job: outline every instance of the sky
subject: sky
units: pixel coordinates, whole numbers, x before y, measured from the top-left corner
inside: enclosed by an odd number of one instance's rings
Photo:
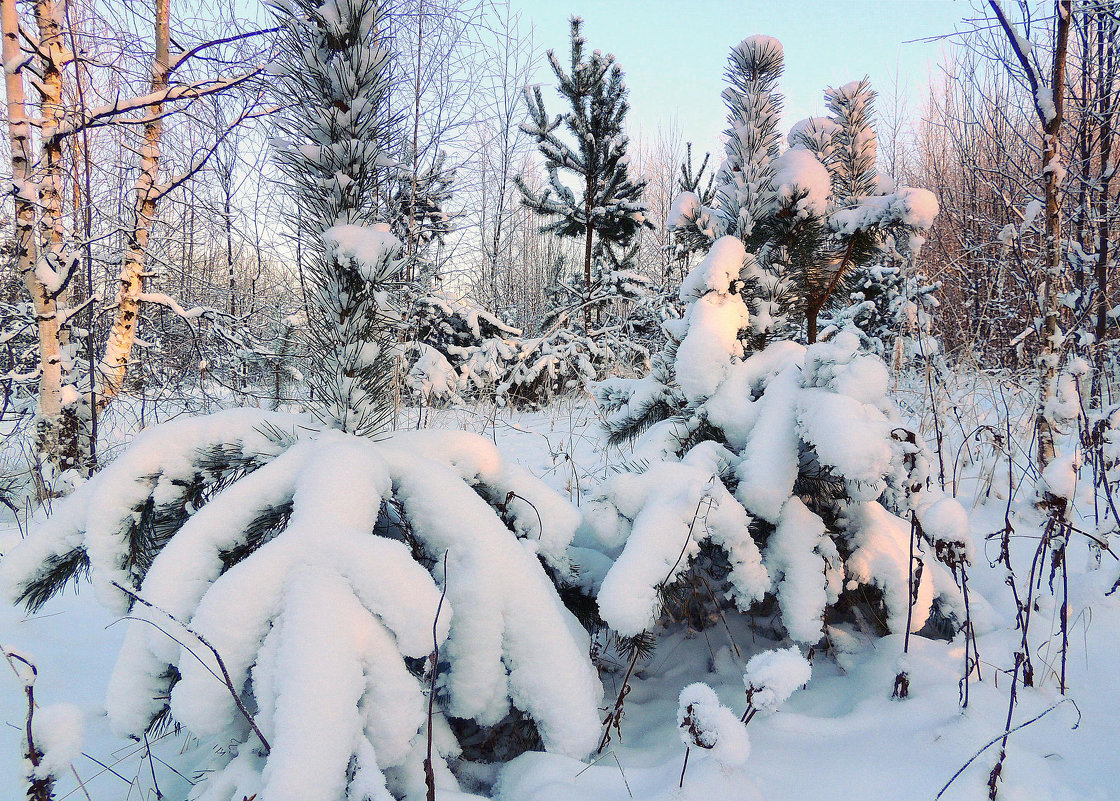
[[[658,126],[678,125],[684,141],[693,141],[697,152],[723,153],[719,135],[727,125],[720,93],[725,85],[723,75],[730,46],[755,33],[773,35],[784,44],[786,66],[781,88],[787,99],[782,123],[785,129],[801,118],[824,113],[822,90],[868,75],[879,93],[890,94],[896,82],[903,87],[911,112],[918,112],[924,100],[928,78],[949,46],[946,41],[906,43],[911,40],[952,33],[962,18],[976,16],[971,3],[955,0],[694,0],[690,3],[665,0],[512,0],[512,5],[532,27],[541,50],[555,49],[563,65],[569,60],[569,16],[576,14],[585,19],[584,35],[589,47],[614,54],[624,70],[632,108],[628,123],[631,139],[656,137]],[[543,61],[534,81],[548,86],[555,83],[550,69]],[[552,115],[560,111],[558,95],[545,90],[546,107]]]

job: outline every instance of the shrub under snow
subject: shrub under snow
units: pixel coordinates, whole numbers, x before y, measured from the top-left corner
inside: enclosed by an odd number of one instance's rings
[[[842,618],[853,605],[871,602],[889,632],[902,631],[907,619],[911,522],[899,516],[922,511],[941,496],[925,485],[925,456],[916,436],[902,426],[888,392],[888,371],[880,358],[860,351],[858,337],[848,331],[807,347],[784,340],[745,356],[740,339],[748,317],[735,276],[751,259],[737,239],[723,237],[683,283],[680,297],[689,304],[674,336],[679,344],[657,355],[651,375],[634,381],[612,380],[598,387],[608,429],[625,436],[648,426],[635,442],[636,459],[650,464],[643,472],[616,475],[605,483],[587,511],[587,524],[606,546],[622,550],[602,584],[599,600],[602,617],[623,635],[634,635],[654,626],[660,615],[663,590],[684,577],[706,541],[720,547],[726,559],[715,576],[741,610],[770,594],[775,595],[784,631],[795,641],[812,645],[822,638],[824,617],[832,609]],[[959,593],[951,573],[920,546],[917,558],[924,566],[918,581],[911,629],[920,630],[936,607],[942,615],[958,608]],[[966,516],[937,514],[936,537],[967,543]]]
[[[705,683],[695,683],[685,687],[680,693],[678,711],[678,723],[681,740],[686,747],[700,749],[698,753],[705,754],[724,767],[736,767],[746,762],[750,753],[750,742],[745,726],[734,712],[720,702],[714,690]]]
[[[772,714],[799,688],[810,680],[812,668],[809,662],[796,647],[760,652],[747,661],[743,677],[750,707],[767,714]]]
[[[455,786],[442,758],[459,754],[452,728],[465,719],[490,727],[505,719],[512,705],[532,718],[545,748],[576,757],[591,751],[598,737],[601,687],[587,656],[588,636],[561,602],[553,583],[575,579],[566,549],[580,518],[573,507],[478,436],[458,432],[402,431],[379,442],[307,427],[305,419],[240,410],[160,426],[144,434],[132,449],[59,505],[56,514],[4,559],[0,575],[9,596],[35,602],[66,583],[59,565],[89,566],[102,599],[134,616],[110,683],[107,707],[114,730],[138,737],[167,715],[214,744],[235,744],[218,750],[199,798],[331,801],[344,797],[384,799],[422,791],[431,652],[439,648],[434,737],[439,784]],[[228,451],[240,466],[220,473],[199,464]],[[244,710],[220,680],[221,668],[197,634],[219,653]],[[250,729],[243,712],[248,709],[267,745]],[[199,492],[217,474],[221,484]]]

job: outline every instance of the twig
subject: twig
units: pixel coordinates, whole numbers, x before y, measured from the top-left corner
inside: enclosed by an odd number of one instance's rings
[[[226,686],[236,706],[260,741],[265,750],[266,755],[270,753],[270,745],[257,725],[246,707],[232,681],[225,664],[219,652],[207,639],[178,620],[175,616],[141,597],[134,591],[114,581],[113,586],[130,596],[139,603],[164,615],[182,628],[186,632],[194,637],[213,654],[222,675],[221,679]],[[155,623],[142,618],[135,618],[153,624]]]
[[[447,569],[447,551],[443,553],[443,586],[433,623],[432,631],[433,635],[433,651],[429,658],[431,663],[431,674],[428,703],[426,739],[426,756],[423,764],[426,788],[426,801],[435,801],[436,797],[435,781],[433,763],[433,731],[434,709],[439,652],[439,643],[437,630],[439,617],[446,597],[448,580]]]
[[[935,796],[935,801],[941,797],[956,778],[985,751],[993,745],[1011,734],[1032,724],[1066,702],[1073,703],[1077,710],[1076,702],[1069,698],[1064,698],[1054,704],[1035,717],[1003,732],[990,740],[963,764]],[[1078,709],[1078,721],[1070,728],[1075,729],[1080,725],[1081,715]]]

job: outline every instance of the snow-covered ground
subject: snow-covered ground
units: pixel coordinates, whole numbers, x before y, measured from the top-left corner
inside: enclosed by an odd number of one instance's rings
[[[907,662],[911,694],[903,701],[891,697],[903,647],[901,634],[878,638],[858,634],[834,643],[837,653],[815,657],[810,682],[772,714],[755,714],[748,727],[750,757],[740,766],[726,765],[700,748],[693,748],[681,784],[685,750],[678,729],[678,697],[685,686],[704,681],[737,716],[746,708],[742,669],[752,654],[784,645],[753,634],[747,620],[736,614],[698,633],[678,625],[662,634],[650,659],[638,661],[620,728],[602,754],[584,762],[552,754],[527,753],[501,769],[490,795],[502,801],[607,801],[677,799],[782,801],[932,799],[966,762],[1005,730],[1012,650],[1018,645],[1014,605],[1001,567],[990,567],[997,544],[984,538],[1003,529],[1007,489],[994,454],[977,443],[946,468],[971,516],[973,535],[981,552],[969,574],[983,679],[970,685],[968,709],[958,705],[965,644],[912,637]],[[1012,727],[1042,717],[1011,735],[999,796],[1010,801],[1112,801],[1120,796],[1120,594],[1106,595],[1117,575],[1117,561],[1106,552],[1098,570],[1083,537],[1070,544],[1068,692],[1063,699],[1058,686],[1059,607],[1043,583],[1030,632],[1036,687],[1020,689]],[[195,739],[170,731],[154,734],[150,743],[121,740],[111,735],[104,712],[106,683],[127,625],[98,606],[88,586],[54,599],[37,616],[0,606],[0,643],[34,661],[39,671],[34,694],[39,705],[74,704],[85,719],[82,753],[56,791],[56,799],[184,798],[205,756]],[[566,399],[542,413],[515,413],[483,407],[425,412],[425,426],[463,428],[492,438],[504,453],[576,501],[631,457],[626,449],[607,448],[591,405]],[[0,799],[23,797],[20,753],[27,702],[15,673],[0,664]],[[941,797],[949,799],[986,799],[988,774],[1000,750],[998,741],[978,755]],[[988,384],[990,396],[971,388],[978,409],[946,408],[946,455],[952,460],[973,422],[998,405],[999,397]],[[1027,564],[1036,542],[1027,534],[1040,525],[1025,489],[1015,499],[1017,562]],[[614,705],[627,664],[607,651],[603,659],[604,708]],[[12,519],[0,522],[0,554],[22,535]],[[914,414],[923,413],[915,390]]]

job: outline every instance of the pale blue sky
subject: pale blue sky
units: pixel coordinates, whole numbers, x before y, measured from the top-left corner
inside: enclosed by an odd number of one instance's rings
[[[700,153],[720,148],[719,133],[725,128],[725,113],[720,96],[729,46],[754,33],[776,36],[785,48],[786,66],[782,87],[786,100],[783,128],[808,115],[823,113],[822,90],[870,74],[874,88],[889,93],[897,71],[901,85],[908,86],[911,110],[919,110],[924,99],[928,77],[949,45],[945,42],[902,44],[909,40],[952,32],[962,18],[975,15],[971,4],[962,0],[674,0],[512,0],[512,5],[534,26],[536,39],[543,49],[554,49],[566,64],[568,49],[568,16],[577,14],[585,19],[585,36],[591,48],[613,53],[625,70],[632,109],[629,126],[631,135],[655,136],[657,125],[675,117],[685,140],[691,139]],[[535,81],[550,85],[553,74],[543,63]],[[550,114],[560,111],[556,94],[544,92]]]

